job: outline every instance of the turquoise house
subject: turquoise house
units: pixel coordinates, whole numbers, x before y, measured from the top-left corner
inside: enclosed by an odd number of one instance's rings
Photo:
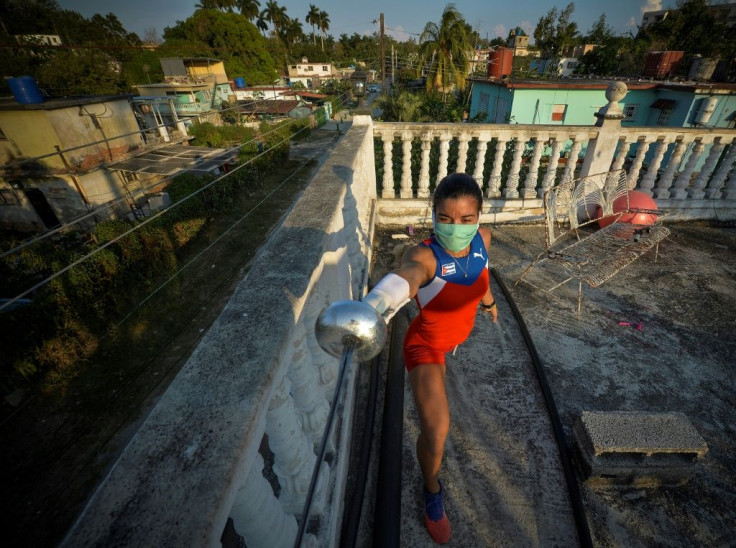
[[[498,123],[578,125],[595,125],[595,112],[607,103],[604,93],[611,81],[582,79],[542,80],[503,80],[471,79],[470,119],[477,122]],[[736,85],[723,83],[681,83],[638,81],[625,81],[629,91],[620,103],[626,118],[621,122],[625,126],[709,127],[736,128]]]

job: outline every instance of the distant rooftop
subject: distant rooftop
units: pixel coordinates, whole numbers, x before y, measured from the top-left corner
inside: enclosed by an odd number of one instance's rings
[[[91,96],[47,98],[44,102],[29,104],[19,103],[12,97],[0,97],[0,111],[29,110],[53,110],[91,104],[96,104],[119,100],[129,100],[133,95],[131,94],[123,94],[119,95]]]

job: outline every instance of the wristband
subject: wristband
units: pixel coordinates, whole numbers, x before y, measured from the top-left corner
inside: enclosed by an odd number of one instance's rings
[[[495,299],[492,303],[487,305],[481,302],[480,301],[480,306],[485,310],[492,310],[496,305]]]

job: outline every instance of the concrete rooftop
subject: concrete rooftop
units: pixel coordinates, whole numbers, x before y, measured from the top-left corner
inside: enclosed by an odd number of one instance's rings
[[[572,427],[583,411],[683,412],[710,448],[689,482],[678,487],[582,487],[583,502],[594,546],[735,546],[736,540],[736,380],[732,373],[736,346],[736,229],[697,223],[671,224],[672,234],[661,244],[658,263],[650,252],[597,289],[584,286],[582,319],[576,320],[577,284],[571,283],[548,295],[523,283],[512,286],[526,265],[545,247],[542,226],[516,225],[493,226],[491,260],[518,305],[542,361],[570,445],[574,442]],[[575,546],[578,541],[567,490],[548,414],[520,330],[502,292],[492,279],[494,296],[499,304],[500,318],[496,326],[480,315],[470,339],[448,361],[447,381],[452,423],[441,476],[447,492],[446,509],[454,530],[450,546]],[[405,385],[401,546],[432,546],[423,524],[420,473],[413,451],[418,424],[408,381]],[[405,245],[423,239],[427,232],[419,229],[410,240],[392,239],[392,234],[406,234],[406,228],[380,228],[372,283],[395,265]],[[357,545],[371,545],[382,400],[380,395],[371,466]],[[642,323],[641,331],[618,322]],[[380,369],[385,378],[385,360]]]

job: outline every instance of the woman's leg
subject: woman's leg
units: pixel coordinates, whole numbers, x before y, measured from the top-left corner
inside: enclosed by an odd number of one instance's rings
[[[410,381],[420,421],[420,434],[417,440],[417,455],[423,477],[426,490],[430,493],[438,493],[440,489],[438,477],[444,450],[445,441],[448,434],[450,421],[449,410],[445,387],[445,366],[438,364],[427,364],[415,367],[409,374]]]

